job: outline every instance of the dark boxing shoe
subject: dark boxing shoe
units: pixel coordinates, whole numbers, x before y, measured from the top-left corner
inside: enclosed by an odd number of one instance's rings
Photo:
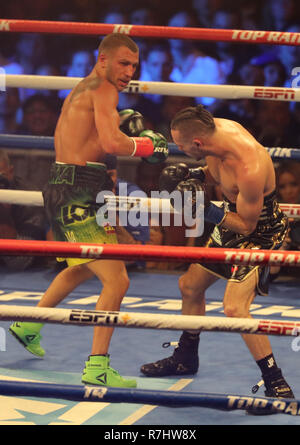
[[[279,369],[273,374],[272,374],[270,379],[266,379],[265,381],[265,385],[266,389],[265,394],[266,397],[281,398],[286,398],[291,399],[295,398],[295,397],[292,390],[282,375],[281,370]]]
[[[175,375],[187,375],[196,374],[198,370],[199,366],[199,360],[198,356],[192,357],[185,361],[176,359],[175,353],[171,356],[166,358],[152,363],[144,364],[140,369],[143,374],[149,377],[161,377]]]
[[[149,377],[162,377],[176,375],[191,375],[197,373],[199,366],[198,348],[199,342],[199,335],[195,336],[184,332],[181,337],[178,346],[174,351],[173,355],[164,359],[152,363],[144,364],[140,369],[143,374]]]
[[[266,397],[282,399],[293,399],[295,398],[294,394],[292,390],[282,375],[281,369],[279,367],[271,374],[267,376],[264,376],[265,392]],[[250,408],[246,412],[251,415],[265,415],[276,414],[278,413],[270,408],[260,408],[255,410]]]

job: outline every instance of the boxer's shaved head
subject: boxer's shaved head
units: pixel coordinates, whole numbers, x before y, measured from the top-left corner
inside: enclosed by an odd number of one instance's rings
[[[99,46],[98,50],[98,54],[105,53],[110,53],[114,51],[123,46],[127,47],[128,49],[134,53],[138,53],[139,49],[136,43],[128,36],[124,34],[113,33],[108,35],[104,37]]]

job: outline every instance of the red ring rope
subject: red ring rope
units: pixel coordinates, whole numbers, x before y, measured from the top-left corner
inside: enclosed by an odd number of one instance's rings
[[[168,38],[198,40],[211,41],[227,41],[248,43],[252,44],[291,45],[300,45],[300,33],[288,32],[249,30],[216,29],[171,27],[163,26],[150,26],[123,24],[109,24],[51,21],[25,20],[20,20],[0,19],[0,31],[5,32],[34,32],[45,33],[66,34],[105,35],[111,33],[123,33],[131,36],[161,38]]]
[[[16,255],[56,256],[64,258],[68,257],[102,259],[132,260],[165,261],[175,262],[184,261],[192,263],[204,262],[213,263],[213,262],[246,265],[300,266],[300,251],[294,251],[263,250],[249,249],[234,249],[216,248],[173,246],[165,246],[114,244],[97,244],[75,243],[52,241],[40,241],[5,239],[0,240],[0,254],[18,256]]]

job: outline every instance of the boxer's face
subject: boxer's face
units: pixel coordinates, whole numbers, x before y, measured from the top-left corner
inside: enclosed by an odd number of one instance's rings
[[[202,144],[201,140],[197,138],[192,135],[188,136],[184,136],[179,130],[172,129],[171,132],[172,137],[174,142],[177,146],[179,150],[184,152],[187,155],[197,160],[201,160],[204,156],[204,154],[202,148]]]
[[[132,52],[128,47],[122,46],[108,55],[106,61],[106,76],[109,81],[116,87],[119,92],[125,89],[132,78],[135,72],[138,65],[139,55],[140,54]]]

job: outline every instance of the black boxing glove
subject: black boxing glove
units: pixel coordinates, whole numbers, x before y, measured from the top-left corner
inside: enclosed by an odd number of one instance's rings
[[[224,206],[220,207],[211,202],[208,195],[205,191],[205,189],[200,181],[196,179],[188,179],[188,180],[180,182],[177,186],[175,190],[180,192],[182,194],[184,206],[191,210],[194,219],[196,215],[197,207],[199,204],[199,200],[197,200],[197,192],[204,192],[204,198],[203,202],[204,208],[204,219],[216,225],[220,225],[224,220],[226,216],[227,212]],[[187,195],[187,199],[184,199],[184,192],[191,192]]]
[[[138,137],[140,134],[145,128],[144,123],[144,119],[141,113],[138,112],[131,109],[125,109],[119,112],[120,119],[120,123],[119,127],[121,131],[130,137]]]
[[[202,184],[199,180],[195,179],[187,179],[189,180],[182,181],[176,186],[175,190],[181,193],[183,200],[184,210],[190,210],[194,219],[196,215],[197,207],[199,204],[199,200],[197,200],[197,192],[204,192],[204,207],[210,203],[210,202],[204,189]],[[173,203],[175,203],[174,207],[176,210],[176,198]]]
[[[184,163],[180,163],[175,165],[171,165],[165,168],[162,172],[159,179],[159,191],[168,191],[170,194],[182,180],[183,181],[190,179],[197,179],[202,184],[205,180],[205,170],[201,167],[194,168],[190,168]]]

